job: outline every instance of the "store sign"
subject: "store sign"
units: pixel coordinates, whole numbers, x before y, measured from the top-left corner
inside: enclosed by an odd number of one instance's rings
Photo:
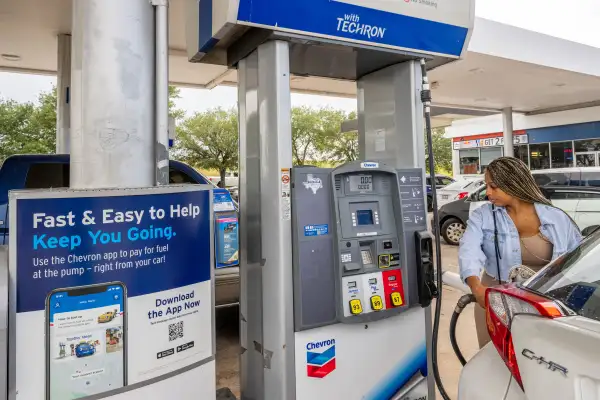
[[[454,150],[478,148],[495,147],[504,145],[504,136],[496,136],[498,137],[482,138],[464,141],[454,141],[453,146]],[[527,134],[513,136],[513,141],[514,145],[528,144],[528,138]]]

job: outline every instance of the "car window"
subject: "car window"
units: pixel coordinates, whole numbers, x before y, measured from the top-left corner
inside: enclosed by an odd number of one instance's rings
[[[559,301],[578,315],[600,321],[600,270],[599,266],[600,252],[600,232],[596,232],[585,239],[579,247],[570,253],[560,257],[553,263],[529,281],[523,285],[529,289]]]
[[[580,193],[580,199],[600,199],[600,193],[592,193],[586,192],[588,193]]]
[[[70,170],[68,164],[60,163],[36,163],[31,165],[28,171],[25,183],[25,189],[38,189],[61,188],[69,187]]]
[[[547,197],[551,200],[560,200],[573,199],[577,199],[579,198],[579,194],[575,192],[557,191],[555,191],[550,193]]]
[[[570,185],[570,173],[534,173],[533,176],[538,186],[546,186],[550,185],[559,186],[566,186]]]
[[[595,193],[575,191],[555,191],[549,194],[550,200],[581,199],[600,199],[600,193]]]
[[[487,189],[485,188],[478,192],[477,191],[476,197],[476,201],[487,201]]]
[[[443,177],[439,178],[438,179],[438,180],[440,184],[445,186],[450,184],[453,183],[453,180],[449,178]]]
[[[179,170],[174,169],[170,169],[169,174],[169,180],[170,184],[195,184],[198,182],[191,177],[185,173]]]
[[[428,177],[426,179],[426,185],[431,185],[431,179],[432,178]]]
[[[582,186],[587,186],[600,187],[600,172],[582,172],[581,177],[582,175],[581,181],[582,179]]]

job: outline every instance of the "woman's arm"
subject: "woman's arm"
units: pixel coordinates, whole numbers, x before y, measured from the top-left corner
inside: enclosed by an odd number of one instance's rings
[[[462,280],[468,284],[467,279],[470,277],[476,277],[478,281],[483,267],[486,261],[486,257],[482,249],[483,239],[483,233],[482,229],[483,221],[483,208],[488,206],[484,205],[473,211],[469,218],[465,232],[461,238],[458,255],[460,276]]]
[[[570,229],[568,230],[567,247],[567,252],[573,251],[574,249],[578,247],[581,242],[583,238],[583,237],[578,227],[574,225],[574,224],[569,218],[568,221]]]

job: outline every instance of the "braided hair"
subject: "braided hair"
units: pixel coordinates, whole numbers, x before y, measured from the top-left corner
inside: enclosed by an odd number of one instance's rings
[[[501,157],[492,161],[486,169],[486,172],[497,187],[509,195],[522,201],[533,204],[539,203],[559,209],[560,208],[556,207],[545,197],[526,164],[519,159],[512,157]],[[578,231],[578,226],[569,215],[565,212]]]
[[[544,196],[541,190],[535,181],[530,171],[525,163],[519,159],[511,157],[501,157],[492,161],[486,169],[486,172],[494,183],[503,191],[509,195],[527,203],[539,203],[552,206],[551,202]]]

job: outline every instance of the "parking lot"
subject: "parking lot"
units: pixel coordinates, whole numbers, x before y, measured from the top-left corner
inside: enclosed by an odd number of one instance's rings
[[[229,387],[239,400],[239,355],[238,308],[233,308],[219,310],[217,314],[217,388]],[[456,398],[461,365],[454,354],[449,339],[449,322],[455,306],[462,293],[454,289],[445,287],[443,294],[443,304],[439,340],[439,358],[440,372],[447,391],[451,398]],[[463,354],[467,360],[476,352],[478,347],[473,319],[473,305],[469,305],[462,315],[457,328],[457,338]],[[444,270],[457,271],[457,247],[449,246],[442,242],[442,262]]]

